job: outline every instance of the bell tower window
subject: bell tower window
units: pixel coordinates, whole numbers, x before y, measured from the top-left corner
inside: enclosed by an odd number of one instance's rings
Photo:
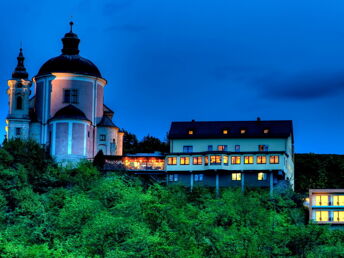
[[[15,128],[16,137],[17,136],[21,136],[21,128]]]
[[[70,104],[78,104],[78,90],[76,89],[64,89],[64,94],[63,103]]]
[[[23,100],[21,96],[17,96],[19,97],[16,97],[16,109],[18,110],[22,110],[23,108]]]

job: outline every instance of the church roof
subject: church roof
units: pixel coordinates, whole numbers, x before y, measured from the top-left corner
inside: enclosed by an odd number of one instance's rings
[[[40,76],[50,74],[55,72],[66,73],[73,73],[92,76],[97,77],[101,77],[101,74],[99,70],[96,65],[89,60],[80,56],[78,47],[80,40],[77,35],[78,34],[73,33],[72,28],[73,23],[71,22],[71,28],[70,32],[66,33],[62,39],[63,45],[62,54],[56,57],[50,59],[45,63],[42,66],[36,76]]]
[[[97,125],[97,126],[104,127],[114,127],[118,128],[112,121],[108,116],[104,115],[101,120]]]
[[[77,120],[84,120],[89,121],[84,113],[79,109],[73,105],[69,105],[64,107],[55,113],[54,118],[53,116],[50,120],[70,119]]]

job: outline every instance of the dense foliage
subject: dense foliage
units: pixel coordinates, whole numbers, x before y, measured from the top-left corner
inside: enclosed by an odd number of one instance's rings
[[[166,153],[169,151],[169,147],[168,143],[157,138],[149,135],[144,137],[141,141],[138,140],[135,134],[134,134],[122,129],[124,133],[124,137],[123,142],[124,153],[152,153],[157,151],[162,153]]]
[[[344,252],[344,231],[330,230],[325,226],[305,225],[305,211],[297,195],[288,193],[270,198],[266,192],[248,191],[244,194],[235,189],[222,189],[221,198],[214,198],[214,194],[206,188],[195,189],[192,193],[181,187],[168,187],[157,185],[145,185],[136,178],[115,174],[101,175],[98,170],[88,163],[80,163],[77,167],[63,168],[56,166],[36,143],[13,141],[6,144],[0,151],[0,255],[4,257],[270,257],[274,256],[317,257],[340,257]]]
[[[330,155],[308,154],[295,154],[295,191],[300,192],[306,193],[310,189],[324,189],[328,188],[343,189],[344,187],[344,155]]]

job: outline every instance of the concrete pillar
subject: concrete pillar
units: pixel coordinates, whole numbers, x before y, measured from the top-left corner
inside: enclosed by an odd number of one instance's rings
[[[83,153],[85,157],[87,154],[87,138],[88,140],[87,133],[87,124],[84,124],[84,144],[83,142],[84,146],[84,151]]]
[[[219,194],[219,175],[217,172],[216,177],[216,195],[218,198]]]
[[[72,122],[68,122],[68,147],[67,151],[68,149],[67,153],[69,154],[72,154]]]
[[[272,198],[273,194],[273,173],[274,172],[270,171],[270,195]]]
[[[241,189],[243,193],[245,190],[245,175],[242,170],[241,175]]]
[[[192,172],[191,170],[190,173],[190,187],[191,193],[193,189],[194,179]]]
[[[52,126],[52,137],[51,141],[52,139],[51,148],[51,155],[54,156],[56,152],[56,123],[53,123]]]

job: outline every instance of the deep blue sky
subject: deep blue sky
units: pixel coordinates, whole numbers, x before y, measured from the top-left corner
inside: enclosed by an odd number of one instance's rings
[[[60,40],[69,29],[70,15],[75,23],[74,30],[81,40],[80,47],[81,55],[93,61],[108,81],[105,91],[105,103],[115,111],[115,122],[119,127],[124,128],[142,137],[148,134],[164,139],[171,121],[196,120],[254,120],[258,115],[264,120],[292,119],[294,123],[296,152],[333,153],[344,154],[344,2],[340,0],[335,1],[293,0],[235,0],[106,0],[56,1],[37,0],[33,1],[2,1],[0,20],[0,81],[2,85],[0,93],[1,113],[0,140],[3,139],[7,106],[7,82],[15,66],[19,47],[22,40],[26,65],[30,78],[36,74],[43,63],[50,58],[59,55],[62,45]]]

